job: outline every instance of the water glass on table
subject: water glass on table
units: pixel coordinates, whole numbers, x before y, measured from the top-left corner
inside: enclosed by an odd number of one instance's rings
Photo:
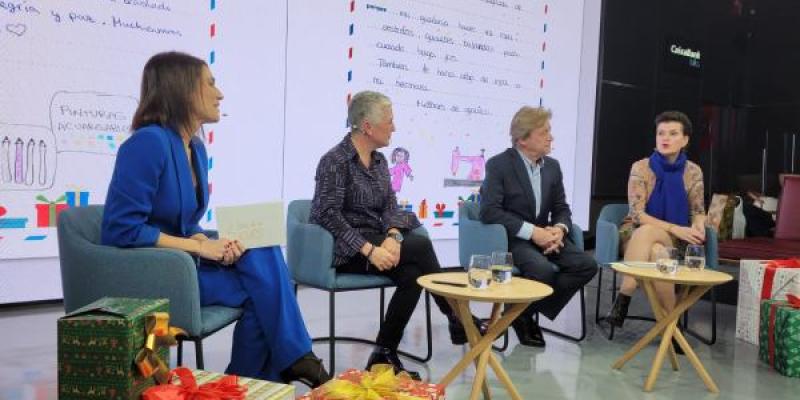
[[[508,252],[498,252],[493,252],[492,257],[491,266],[492,278],[495,283],[502,284],[510,283],[512,278],[513,262],[512,253]]]
[[[492,272],[490,269],[492,257],[485,255],[472,255],[470,259],[470,263],[468,267],[468,280],[471,288],[482,290],[488,288],[492,279]]]
[[[671,275],[676,273],[678,268],[678,252],[676,248],[670,247],[662,247],[656,251],[656,266],[659,272],[666,274]]]
[[[700,271],[704,270],[706,260],[704,246],[702,245],[689,244],[686,248],[685,257],[685,263],[687,267],[690,271]]]

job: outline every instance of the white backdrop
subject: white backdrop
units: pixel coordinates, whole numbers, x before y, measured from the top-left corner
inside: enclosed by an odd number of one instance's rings
[[[485,160],[509,147],[508,129],[512,115],[523,105],[542,105],[553,110],[554,156],[561,161],[568,200],[574,204],[575,222],[588,225],[588,182],[591,153],[583,154],[576,164],[578,136],[588,134],[591,143],[591,126],[580,134],[578,130],[583,36],[583,1],[544,2],[540,1],[489,2],[477,0],[422,1],[390,0],[348,8],[336,1],[310,7],[305,3],[289,5],[289,18],[286,162],[284,169],[294,177],[284,187],[286,199],[309,198],[313,195],[315,162],[295,163],[296,159],[317,158],[344,137],[347,97],[363,89],[385,92],[394,102],[395,131],[391,145],[384,150],[389,162],[398,199],[415,211],[435,239],[456,239],[458,200],[467,198],[478,189],[483,178]],[[330,32],[323,42],[318,35],[305,34],[315,29]],[[576,181],[587,187],[578,189],[582,196],[576,204]],[[594,101],[586,105],[592,117]],[[587,83],[594,89],[594,74]]]
[[[579,1],[431,1],[391,0],[368,3],[344,1],[279,1],[242,3],[216,0],[197,2],[170,0],[137,3],[109,0],[29,0],[14,12],[0,9],[0,131],[0,168],[0,208],[0,279],[0,304],[61,297],[54,227],[40,227],[36,195],[51,201],[66,193],[88,192],[89,204],[103,203],[116,148],[127,136],[127,126],[138,98],[138,85],[144,61],[155,52],[177,48],[208,60],[224,94],[222,122],[205,128],[211,162],[212,206],[280,199],[309,198],[313,191],[313,175],[319,157],[345,135],[346,96],[362,89],[380,90],[394,99],[397,130],[386,156],[399,146],[408,151],[408,168],[395,156],[399,199],[408,201],[416,213],[423,198],[428,204],[426,224],[438,240],[437,249],[444,266],[457,263],[454,221],[458,198],[469,196],[479,183],[482,161],[507,147],[509,118],[521,104],[543,105],[554,110],[555,157],[560,158],[576,222],[588,223],[592,133],[600,6]],[[17,138],[21,143],[20,181],[17,177]],[[437,219],[436,204],[444,204],[444,211]],[[213,212],[204,223],[214,227]]]

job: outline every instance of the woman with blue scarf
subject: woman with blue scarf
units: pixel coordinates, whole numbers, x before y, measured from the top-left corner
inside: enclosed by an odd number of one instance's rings
[[[705,223],[704,188],[702,171],[698,165],[688,160],[684,151],[692,131],[691,122],[685,114],[675,111],[666,111],[656,117],[656,148],[650,157],[635,162],[632,167],[628,185],[630,211],[620,227],[620,241],[625,261],[655,261],[655,256],[666,247],[684,248],[688,244],[702,244],[705,240]],[[625,275],[613,308],[605,320],[615,327],[621,327],[626,317],[631,298],[637,287],[637,280]],[[676,300],[673,284],[656,283],[657,295],[665,310],[669,311],[674,308]]]

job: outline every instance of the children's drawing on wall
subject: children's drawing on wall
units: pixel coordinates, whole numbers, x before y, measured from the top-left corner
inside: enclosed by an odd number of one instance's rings
[[[396,193],[401,191],[404,179],[407,177],[412,181],[413,181],[412,169],[408,162],[409,162],[410,154],[408,150],[402,147],[396,147],[391,154],[391,161],[393,165],[389,170],[391,175],[391,184],[392,188]]]
[[[444,179],[444,187],[471,187],[480,186],[484,177],[485,163],[485,149],[480,149],[480,154],[466,155],[461,154],[460,148],[457,145],[452,152],[451,159],[451,173],[454,178]]]

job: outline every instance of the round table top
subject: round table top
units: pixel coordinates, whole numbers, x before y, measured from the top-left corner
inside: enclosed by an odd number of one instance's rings
[[[666,274],[659,272],[654,265],[650,266],[630,266],[623,263],[612,263],[612,268],[620,273],[644,280],[653,280],[671,283],[689,285],[719,285],[730,281],[734,278],[728,274],[708,269],[700,270],[691,270],[684,266],[680,266],[674,275]],[[646,265],[653,263],[642,263]]]
[[[449,298],[481,302],[502,303],[529,303],[539,300],[552,294],[553,290],[550,286],[539,282],[523,278],[513,277],[510,283],[503,284],[491,283],[487,289],[476,289],[469,287],[459,287],[443,284],[434,283],[434,281],[447,282],[468,285],[467,272],[449,272],[445,273],[430,274],[422,276],[417,279],[418,284],[432,293]]]

